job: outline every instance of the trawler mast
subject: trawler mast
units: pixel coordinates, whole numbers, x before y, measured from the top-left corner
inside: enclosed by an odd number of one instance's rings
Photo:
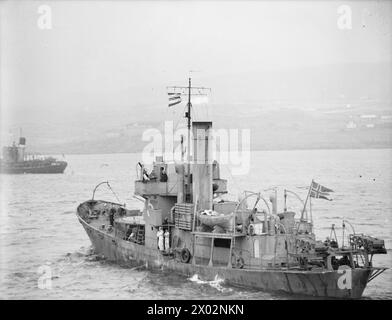
[[[178,90],[184,95],[187,89],[188,93],[187,111],[185,114],[185,118],[187,118],[187,151],[186,149],[187,157],[187,168],[186,175],[187,179],[186,179],[188,188],[191,184],[191,160],[190,147],[191,143],[190,140],[192,125],[192,116],[191,114],[192,110],[191,95],[206,95],[205,91],[211,91],[211,88],[201,87],[192,87],[192,80],[190,76],[188,79],[188,86],[184,87],[185,86],[170,86],[166,89],[174,93]],[[191,198],[185,200],[185,202],[192,202]],[[192,90],[198,90],[198,93],[192,93]]]

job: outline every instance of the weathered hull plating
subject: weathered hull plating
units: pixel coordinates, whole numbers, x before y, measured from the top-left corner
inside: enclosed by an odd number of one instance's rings
[[[205,280],[213,280],[217,276],[223,279],[228,283],[233,285],[269,291],[279,291],[293,294],[327,298],[357,299],[361,297],[372,271],[372,268],[362,269],[352,269],[352,289],[340,289],[338,286],[338,279],[343,275],[337,271],[313,271],[258,269],[259,270],[245,269],[232,269],[225,267],[212,267],[201,265],[194,265],[191,263],[182,263],[176,260],[162,255],[158,250],[149,248],[127,241],[117,239],[112,235],[101,231],[89,225],[82,218],[77,217],[85,229],[90,239],[97,254],[101,254],[107,259],[131,265],[145,265],[149,268],[158,268],[171,270],[183,275],[190,276],[197,274]]]

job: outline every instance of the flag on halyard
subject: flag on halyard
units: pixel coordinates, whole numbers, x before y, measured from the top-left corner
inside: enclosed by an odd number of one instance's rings
[[[324,199],[331,201],[333,200],[330,198],[330,192],[333,192],[333,190],[325,187],[319,184],[314,181],[313,180],[311,185],[310,192],[310,197]]]
[[[180,103],[181,103],[182,99],[181,101],[181,93],[168,93],[169,99],[169,107],[171,107]]]

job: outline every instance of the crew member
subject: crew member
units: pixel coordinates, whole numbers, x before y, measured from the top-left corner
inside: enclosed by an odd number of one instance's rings
[[[146,170],[143,168],[143,181],[149,181],[150,179],[148,174]]]
[[[161,167],[160,172],[160,181],[162,182],[166,182],[168,181],[168,177],[165,171],[165,168],[163,167]]]
[[[111,208],[109,216],[110,224],[112,227],[114,224],[114,216],[116,212],[116,210],[117,209]]]
[[[168,229],[167,229],[164,234],[165,246],[166,253],[167,252],[169,252],[170,246],[170,234]]]
[[[164,251],[164,232],[162,227],[159,227],[159,229],[157,233],[158,244],[158,248],[160,251]]]

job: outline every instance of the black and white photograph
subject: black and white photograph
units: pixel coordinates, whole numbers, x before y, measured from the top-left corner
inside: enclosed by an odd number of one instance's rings
[[[166,316],[190,319],[193,314],[231,316],[250,314],[244,303],[249,300],[354,300],[392,300],[392,0],[325,1],[219,0],[215,1],[45,0],[0,1],[0,300],[148,300],[153,302],[141,309],[144,316]],[[184,308],[178,301],[200,301]],[[171,301],[165,308],[158,302]]]

